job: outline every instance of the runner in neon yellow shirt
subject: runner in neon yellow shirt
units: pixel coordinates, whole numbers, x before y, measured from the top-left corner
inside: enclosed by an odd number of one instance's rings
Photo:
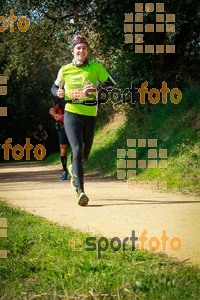
[[[92,145],[96,120],[97,110],[97,88],[99,84],[105,83],[105,86],[116,84],[104,67],[100,64],[96,62],[90,61],[87,59],[89,45],[87,39],[83,36],[76,36],[74,39],[70,47],[72,53],[74,57],[71,63],[64,66],[60,69],[56,80],[51,90],[54,95],[60,98],[65,97],[66,102],[65,109],[64,120],[65,130],[73,152],[73,162],[68,168],[71,178],[71,185],[77,193],[79,205],[83,206],[87,205],[89,199],[84,190],[84,178],[83,161],[87,161]]]

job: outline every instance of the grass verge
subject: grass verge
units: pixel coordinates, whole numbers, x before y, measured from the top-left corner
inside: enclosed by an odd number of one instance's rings
[[[96,172],[117,178],[117,149],[123,149],[128,150],[127,143],[127,139],[157,139],[157,150],[162,149],[167,149],[167,169],[151,168],[147,168],[141,169],[136,166],[137,174],[137,180],[150,182],[153,180],[161,180],[166,183],[168,190],[173,190],[200,195],[200,187],[199,183],[200,175],[200,145],[199,141],[200,135],[200,103],[199,99],[200,89],[198,88],[183,91],[183,99],[178,105],[174,105],[170,101],[165,105],[160,103],[156,105],[148,105],[148,102],[143,106],[137,106],[132,110],[125,107],[115,106],[116,111],[114,115],[107,124],[101,125],[101,113],[98,129],[96,133],[93,146],[87,168],[88,172],[92,170]],[[136,146],[137,160],[147,160],[147,147],[140,148]],[[103,117],[106,112],[106,106],[102,112]],[[128,171],[127,166],[124,170]]]
[[[99,260],[95,251],[89,252],[84,250],[85,240],[88,234],[77,232],[69,228],[63,227],[40,218],[13,208],[8,207],[5,203],[1,202],[0,209],[0,218],[6,218],[8,222],[8,238],[1,238],[1,249],[7,249],[8,253],[8,259],[0,259],[0,298],[8,300],[13,299],[52,299],[56,300],[63,299],[176,299],[199,299],[200,289],[200,269],[194,266],[187,266],[183,263],[170,259],[165,255],[136,249],[132,251],[128,248],[124,251],[113,252],[109,247],[107,251],[103,253]]]

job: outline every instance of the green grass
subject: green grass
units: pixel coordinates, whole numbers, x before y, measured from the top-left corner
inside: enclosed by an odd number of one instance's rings
[[[59,152],[55,153],[54,153],[46,157],[43,161],[44,162],[49,164],[53,164],[55,165],[60,164],[60,156]]]
[[[200,188],[199,183],[200,173],[199,169],[200,161],[200,145],[199,141],[200,133],[199,129],[200,103],[199,98],[200,88],[195,88],[183,91],[183,99],[177,106],[168,101],[166,105],[161,104],[141,106],[131,110],[126,110],[126,121],[121,125],[117,120],[112,127],[112,132],[109,132],[109,128],[108,123],[98,127],[95,137],[94,144],[87,167],[88,172],[92,170],[99,172],[104,175],[108,175],[117,178],[117,149],[127,149],[127,139],[157,139],[158,143],[158,149],[167,149],[168,157],[167,169],[138,169],[139,177],[136,179],[150,181],[156,179],[166,181],[168,189],[197,194],[200,195]],[[147,148],[137,148],[137,160],[147,158]],[[121,114],[122,108],[120,107],[116,107],[116,114]],[[99,123],[101,123],[101,114],[100,119]]]
[[[85,240],[89,235],[72,230],[47,221],[43,219],[7,206],[1,201],[0,210],[0,218],[7,218],[8,224],[8,238],[1,238],[1,249],[8,249],[8,259],[0,259],[0,299],[10,300],[11,299],[69,299],[162,299],[167,300],[192,299],[199,300],[200,288],[200,269],[194,266],[187,266],[183,263],[168,258],[167,256],[156,253],[145,251],[127,249],[123,251],[114,252],[109,248],[98,260],[96,251],[90,252],[84,250]],[[82,241],[75,247],[81,251],[73,251],[71,242],[75,240]]]
[[[60,154],[61,153],[57,152],[49,155],[43,160],[41,161],[47,164],[60,165],[61,165]],[[67,163],[69,166],[71,159],[71,150],[70,148],[67,152]]]

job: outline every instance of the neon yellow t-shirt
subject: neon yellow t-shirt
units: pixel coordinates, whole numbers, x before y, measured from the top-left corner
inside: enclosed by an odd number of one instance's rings
[[[83,67],[76,67],[71,63],[66,65],[61,68],[62,72],[62,76],[61,81],[64,82],[65,96],[65,100],[72,100],[72,103],[66,103],[65,110],[69,112],[89,116],[96,116],[97,112],[97,106],[88,106],[80,103],[83,101],[87,101],[87,102],[96,100],[97,92],[89,95],[85,96],[83,89],[88,81],[96,86],[101,82],[105,82],[108,78],[109,74],[103,66],[96,62],[90,61],[87,65]],[[78,104],[74,103],[77,102]]]

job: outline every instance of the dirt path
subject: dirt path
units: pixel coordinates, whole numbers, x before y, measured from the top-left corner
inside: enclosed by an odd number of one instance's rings
[[[152,237],[157,237],[160,243],[160,251],[162,244],[161,238],[163,230],[166,230],[169,240],[167,243],[167,253],[176,257],[182,260],[189,259],[189,262],[200,264],[200,198],[186,195],[167,193],[143,189],[132,189],[128,188],[127,183],[102,179],[86,177],[85,184],[87,195],[91,198],[88,207],[81,207],[77,205],[75,193],[71,188],[69,180],[65,181],[60,180],[60,172],[59,167],[47,166],[41,165],[37,163],[16,163],[14,164],[0,164],[0,198],[8,203],[21,208],[29,212],[43,217],[49,220],[81,230],[93,233],[100,233],[109,238],[117,236],[122,240],[126,237],[131,237],[133,229],[135,232],[135,236],[140,236],[143,231],[147,229],[147,248],[151,245],[149,239]],[[179,237],[182,243],[182,247],[179,251],[175,252],[170,249],[170,240],[174,237]]]

